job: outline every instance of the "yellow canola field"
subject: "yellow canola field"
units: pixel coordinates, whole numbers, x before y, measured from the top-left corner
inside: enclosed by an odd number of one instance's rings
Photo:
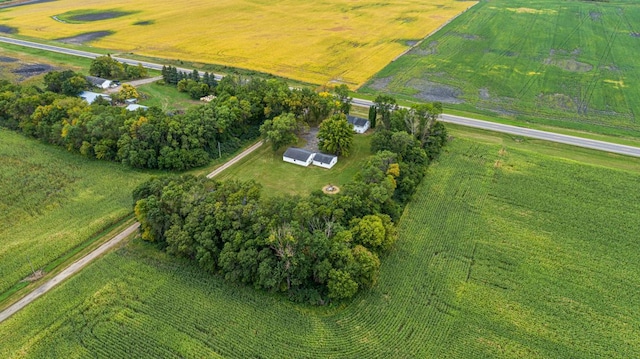
[[[359,86],[408,48],[407,40],[419,40],[430,34],[448,21],[476,3],[471,1],[443,0],[412,0],[392,1],[370,0],[171,0],[84,0],[60,0],[12,8],[0,12],[0,22],[18,29],[19,35],[51,40],[97,31],[114,31],[112,35],[93,41],[92,46],[118,52],[132,52],[140,55],[225,65],[256,70],[313,83],[343,82],[353,87]],[[60,22],[53,17],[75,10],[104,10],[136,12],[122,17],[76,24]],[[141,21],[153,21],[150,25],[133,25]]]

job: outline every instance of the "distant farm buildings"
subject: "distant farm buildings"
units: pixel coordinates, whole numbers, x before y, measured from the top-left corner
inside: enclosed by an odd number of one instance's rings
[[[87,103],[91,104],[99,98],[102,98],[107,101],[111,103],[112,101],[111,97],[109,95],[88,91],[84,91],[79,94],[80,98],[84,99]]]
[[[353,129],[356,133],[361,134],[365,133],[369,128],[370,126],[370,122],[366,119],[349,115],[348,114],[347,119],[348,123],[352,125]]]
[[[144,110],[148,109],[148,107],[143,105],[135,104],[129,104],[126,106],[126,110],[130,111],[134,111],[140,109],[144,109]]]
[[[110,80],[105,79],[93,76],[86,76],[86,80],[93,86],[98,88],[107,89],[111,87],[116,87],[117,85],[116,83]]]
[[[329,169],[333,167],[337,163],[338,157],[333,155],[326,154],[320,153],[315,153],[304,149],[292,147],[287,149],[283,155],[283,161],[306,167],[307,167],[311,164],[321,167]]]

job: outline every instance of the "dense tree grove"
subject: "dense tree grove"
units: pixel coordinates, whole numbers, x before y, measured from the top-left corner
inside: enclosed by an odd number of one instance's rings
[[[182,71],[178,71],[177,67],[167,66],[163,66],[162,71],[163,80],[165,84],[177,86],[178,91],[188,93],[192,99],[198,99],[214,92],[218,82],[215,79],[215,75],[205,72],[202,77],[196,69],[189,73]]]
[[[109,55],[96,57],[91,63],[89,73],[94,76],[110,79],[126,80],[143,78],[147,76],[148,72],[140,63],[135,66],[120,62],[114,59]]]
[[[429,128],[424,129],[410,121],[397,122],[398,126],[379,130],[373,136],[372,153],[353,180],[333,196],[317,191],[308,196],[261,197],[261,186],[254,182],[220,182],[191,176],[154,178],[139,186],[134,193],[135,213],[141,224],[142,238],[156,243],[173,255],[190,259],[206,271],[220,275],[228,280],[242,283],[264,290],[287,293],[293,300],[319,304],[329,301],[350,298],[360,290],[375,286],[379,275],[380,258],[392,248],[398,236],[395,224],[425,173],[426,166],[437,154],[446,141],[446,131],[435,122],[426,120],[438,115],[439,105],[408,110],[417,116],[416,120]],[[295,121],[290,112],[282,112],[279,118],[286,118],[287,126],[292,127]],[[346,121],[340,113],[328,121]],[[277,117],[265,124],[281,122]]]

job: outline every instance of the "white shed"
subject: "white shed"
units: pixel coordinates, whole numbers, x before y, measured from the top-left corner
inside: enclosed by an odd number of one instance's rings
[[[84,91],[79,94],[79,97],[83,99],[89,103],[90,104],[94,102],[97,99],[101,97],[109,102],[112,102],[111,96],[104,94],[88,91]]]
[[[306,167],[311,164],[315,154],[316,153],[303,149],[291,147],[287,149],[283,155],[283,161],[295,164]]]
[[[353,130],[357,133],[360,134],[364,133],[368,130],[370,126],[370,122],[366,119],[349,115],[347,117],[348,122],[353,126]]]
[[[337,163],[338,157],[334,155],[325,154],[321,153],[316,153],[314,157],[313,158],[313,163],[314,165],[329,169],[331,168]]]
[[[126,110],[130,111],[134,111],[138,109],[144,109],[144,110],[148,109],[148,107],[143,105],[135,104],[130,104],[126,106]]]

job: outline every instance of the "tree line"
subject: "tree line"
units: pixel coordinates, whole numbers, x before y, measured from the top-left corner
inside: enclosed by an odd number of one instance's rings
[[[167,66],[163,66],[162,71],[163,82],[166,84],[176,86],[178,91],[188,93],[192,99],[197,99],[214,93],[217,85],[217,82],[214,74],[210,74],[206,71],[201,77],[197,70],[195,69],[191,72],[178,71],[177,67]]]
[[[154,178],[144,183],[134,191],[135,213],[141,224],[142,238],[157,244],[172,255],[190,260],[207,272],[217,274],[230,281],[247,284],[261,290],[284,293],[293,300],[322,305],[330,301],[350,298],[360,291],[374,286],[378,279],[381,260],[392,247],[398,236],[395,224],[425,174],[426,167],[439,154],[447,139],[446,129],[434,120],[441,108],[438,104],[419,105],[392,115],[393,121],[382,121],[373,135],[370,155],[352,181],[341,188],[339,193],[330,196],[318,190],[306,197],[294,196],[262,197],[259,183],[234,181],[221,182],[193,176]],[[339,113],[324,121],[347,121]],[[279,116],[295,123],[295,116],[285,113]]]
[[[92,158],[121,162],[136,168],[153,168],[171,170],[184,170],[206,164],[221,151],[227,153],[235,151],[245,141],[259,137],[259,127],[266,121],[285,113],[292,113],[303,118],[309,117],[308,113],[316,113],[313,103],[300,99],[317,94],[310,90],[290,90],[285,83],[277,80],[254,79],[242,85],[232,77],[225,77],[216,87],[217,98],[209,103],[195,106],[180,114],[165,113],[156,108],[131,112],[119,107],[112,107],[108,101],[100,99],[91,104],[69,94],[77,91],[66,91],[65,83],[80,80],[81,76],[65,70],[64,74],[52,73],[45,76],[51,80],[45,88],[34,86],[21,86],[4,81],[0,82],[0,126],[21,132],[28,136],[56,145]]]

